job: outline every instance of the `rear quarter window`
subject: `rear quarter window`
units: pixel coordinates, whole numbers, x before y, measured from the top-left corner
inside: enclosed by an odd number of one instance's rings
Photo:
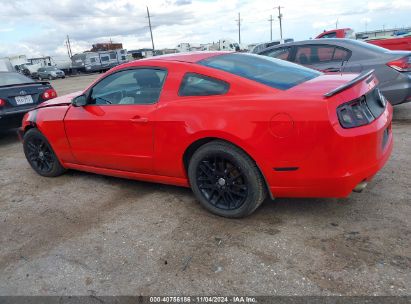
[[[223,81],[207,76],[194,73],[187,73],[183,78],[178,94],[180,96],[200,96],[221,95],[226,93],[229,89],[229,84]]]
[[[269,57],[251,54],[232,53],[223,55],[215,56],[199,61],[199,64],[224,71],[271,87],[277,89],[286,90],[304,82],[319,76],[323,73],[286,61]]]

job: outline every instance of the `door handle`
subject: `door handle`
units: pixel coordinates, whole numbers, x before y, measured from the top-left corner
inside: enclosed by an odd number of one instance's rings
[[[129,120],[135,123],[147,123],[149,121],[148,118],[144,117],[137,116],[132,118]]]

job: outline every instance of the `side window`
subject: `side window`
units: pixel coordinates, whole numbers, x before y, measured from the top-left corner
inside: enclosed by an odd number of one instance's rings
[[[90,62],[93,63],[95,63],[96,62],[96,58],[92,57],[91,59],[90,57]]]
[[[263,55],[279,59],[286,60],[288,59],[290,52],[290,48],[288,47],[286,48],[280,48],[272,50],[262,53],[262,55]]]
[[[111,59],[116,59],[116,53],[111,53],[109,54],[110,58]]]
[[[198,74],[192,73],[187,73],[184,77],[181,84],[178,94],[180,96],[199,96],[220,95],[225,94],[229,89],[229,84],[223,81],[210,77]]]
[[[337,35],[336,32],[332,32],[332,33],[325,34],[319,38],[336,38]]]
[[[332,60],[335,47],[333,46],[314,46],[313,48],[314,48],[313,53],[315,54],[316,52],[317,57],[311,59],[314,61],[315,64],[315,60],[319,63],[323,62],[327,62]]]
[[[333,61],[339,61],[348,60],[350,58],[351,54],[348,50],[338,47],[336,47],[335,50],[333,58]]]
[[[109,56],[101,56],[101,60],[102,62],[109,61]]]
[[[152,104],[157,102],[159,98],[165,78],[166,74],[165,70],[145,68],[138,69],[126,70],[114,73],[108,76],[96,84],[92,89],[90,97],[90,104],[130,104],[134,105],[145,104]]]
[[[297,49],[295,57],[295,62],[300,64],[305,65],[310,64],[311,52],[311,47],[309,46],[298,46]]]
[[[332,61],[334,53],[335,47],[328,45],[307,45],[305,46],[298,46],[296,51],[295,62],[304,65],[308,65],[326,62]]]

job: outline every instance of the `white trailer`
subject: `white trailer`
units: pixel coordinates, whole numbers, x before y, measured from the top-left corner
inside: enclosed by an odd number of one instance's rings
[[[0,72],[9,72],[14,71],[14,68],[11,63],[9,59],[10,58],[0,58]]]

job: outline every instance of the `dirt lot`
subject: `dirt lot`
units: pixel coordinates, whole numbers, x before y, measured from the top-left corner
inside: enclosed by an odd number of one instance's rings
[[[52,179],[40,177],[30,168],[23,155],[21,145],[12,131],[0,134],[0,295],[43,295],[47,294],[70,295],[182,295],[216,294],[283,295],[411,295],[411,267],[411,177],[411,104],[396,108],[394,125],[395,147],[391,160],[362,194],[353,194],[347,199],[287,199],[267,200],[259,210],[248,219],[230,220],[214,216],[202,209],[188,189],[126,180],[72,171],[61,177]],[[60,94],[78,90],[84,87],[98,75],[57,80],[53,84]]]

